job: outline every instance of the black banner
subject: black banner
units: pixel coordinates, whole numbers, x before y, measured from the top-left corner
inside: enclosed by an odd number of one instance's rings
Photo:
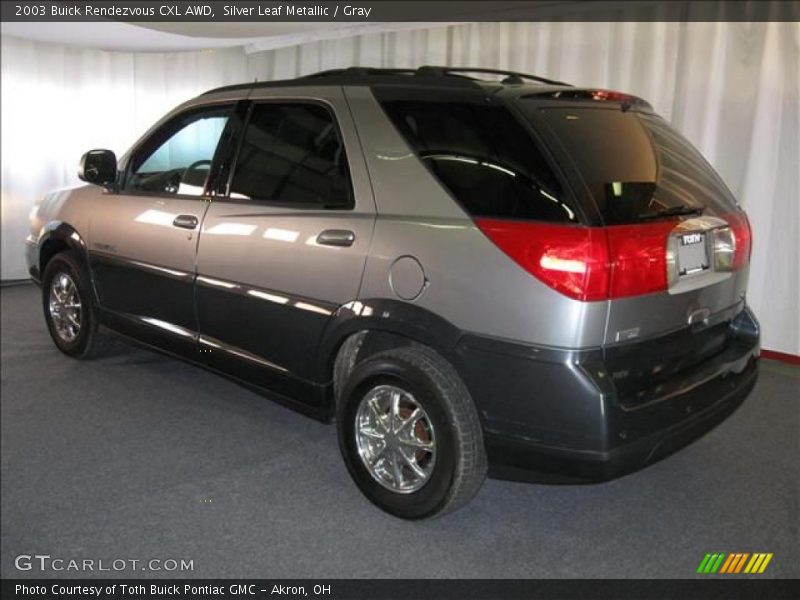
[[[115,1],[41,1],[21,0],[0,2],[1,20],[11,22],[81,22],[107,20],[146,22],[249,22],[264,21],[323,22],[330,21],[353,22],[443,22],[510,21],[793,21],[800,19],[800,5],[797,1],[765,0],[688,1],[660,0],[611,0],[597,1],[553,0],[548,2],[452,0],[357,0],[353,2],[327,1],[234,0],[198,2],[182,0],[168,2],[119,0]]]
[[[168,600],[227,600],[245,598],[261,600],[279,598],[289,600],[307,599],[356,600],[368,599],[377,600],[427,599],[446,600],[498,599],[521,600],[550,599],[569,600],[634,599],[638,600],[675,599],[685,600],[796,599],[800,594],[800,584],[795,580],[727,579],[659,580],[582,579],[570,580],[416,580],[412,579],[350,580],[283,580],[253,579],[231,580],[101,580],[81,579],[17,580],[2,581],[2,599],[55,598],[65,600],[101,599],[106,600],[149,598]]]

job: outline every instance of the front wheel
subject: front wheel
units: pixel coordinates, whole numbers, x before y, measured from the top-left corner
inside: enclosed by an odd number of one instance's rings
[[[45,318],[51,338],[60,351],[75,358],[86,358],[98,351],[97,319],[87,276],[71,252],[63,252],[52,258],[45,268],[42,280],[42,299]]]
[[[486,457],[477,412],[466,388],[452,367],[440,356],[426,347],[416,345],[379,353],[356,366],[348,378],[339,400],[337,414],[340,448],[351,476],[368,499],[387,512],[403,518],[418,519],[439,516],[463,506],[476,494],[486,476]]]

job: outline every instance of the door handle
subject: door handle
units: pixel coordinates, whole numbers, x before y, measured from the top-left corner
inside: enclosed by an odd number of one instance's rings
[[[173,222],[173,226],[181,228],[188,229],[192,230],[196,228],[198,221],[197,217],[193,215],[179,215],[175,217]]]
[[[338,247],[351,247],[355,240],[355,236],[354,232],[347,230],[330,229],[324,231],[319,234],[316,240],[317,244]]]

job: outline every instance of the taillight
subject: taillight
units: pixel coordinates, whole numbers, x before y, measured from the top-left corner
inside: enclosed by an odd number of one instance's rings
[[[476,224],[500,249],[526,270],[554,289],[570,297],[584,301],[594,301],[643,294],[663,290],[667,288],[666,247],[669,233],[675,225],[675,221],[597,228],[489,219],[476,219]]]
[[[733,271],[749,264],[752,245],[752,235],[750,225],[746,215],[742,210],[724,215],[723,218],[729,223],[733,236],[734,246]]]
[[[666,290],[668,286],[669,265],[668,240],[678,221],[672,220],[599,228],[479,218],[475,221],[478,227],[505,253],[531,274],[554,289],[570,297],[584,301],[604,300],[645,294]],[[749,263],[751,248],[751,230],[745,213],[737,212],[723,216],[730,227],[715,229],[713,249],[716,270],[736,270]]]
[[[526,270],[554,289],[575,299],[587,301],[605,299],[608,292],[608,249],[604,230],[600,229],[533,222],[523,222],[488,219],[477,219],[476,224],[500,249]]]
[[[606,228],[611,259],[611,270],[609,298],[616,298],[650,293],[667,289],[667,243],[670,232],[676,226],[676,221],[670,220],[642,224],[613,226]]]

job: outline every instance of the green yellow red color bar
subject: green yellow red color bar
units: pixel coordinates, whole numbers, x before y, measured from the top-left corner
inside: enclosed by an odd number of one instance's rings
[[[762,574],[773,557],[773,553],[709,553],[704,556],[697,570],[697,573],[704,574],[737,574],[741,573],[748,574]]]

